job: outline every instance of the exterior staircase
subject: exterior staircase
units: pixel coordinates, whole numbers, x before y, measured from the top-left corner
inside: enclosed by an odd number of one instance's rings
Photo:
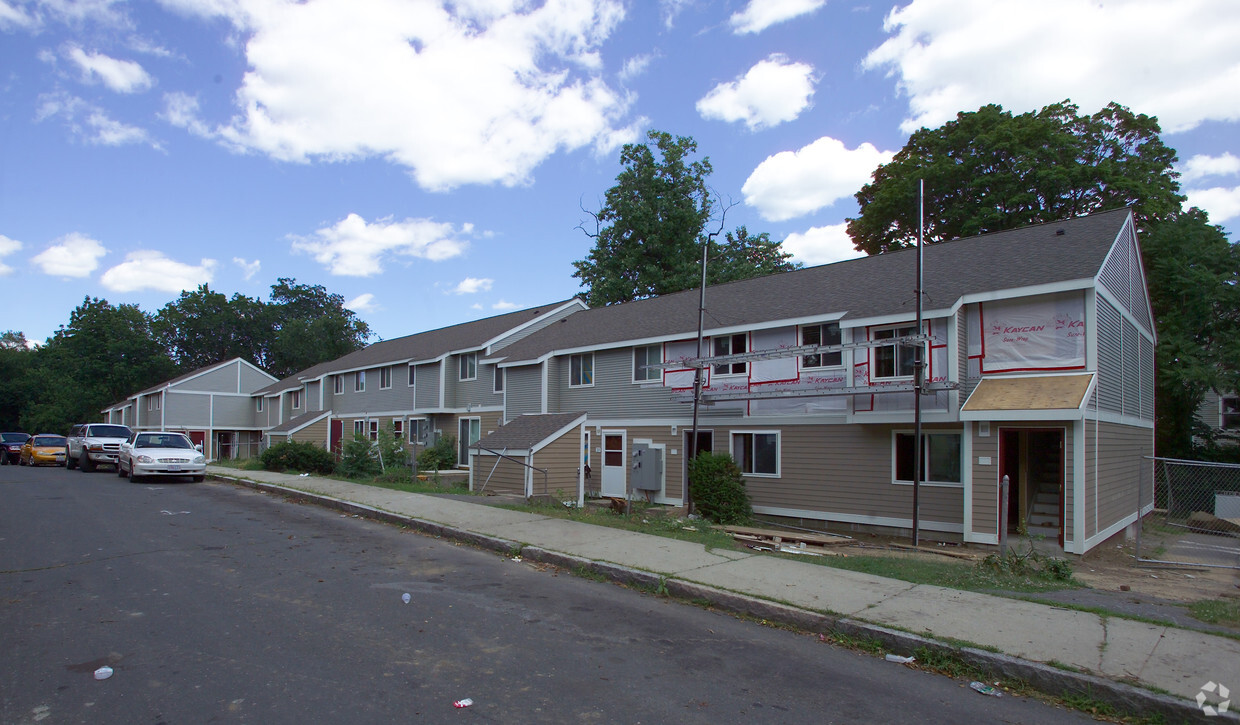
[[[1026,530],[1032,536],[1041,536],[1052,541],[1058,541],[1061,523],[1059,517],[1059,493],[1057,484],[1044,484],[1036,491],[1033,503],[1026,520]]]

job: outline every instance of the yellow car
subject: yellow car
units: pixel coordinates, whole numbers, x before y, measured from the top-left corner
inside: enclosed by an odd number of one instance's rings
[[[41,465],[45,464],[64,465],[67,447],[67,440],[64,436],[49,434],[40,434],[32,437],[22,446],[18,461],[19,465]]]

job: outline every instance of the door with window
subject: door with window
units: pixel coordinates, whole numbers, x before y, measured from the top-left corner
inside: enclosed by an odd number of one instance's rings
[[[469,463],[469,447],[480,439],[480,418],[460,418],[459,423],[458,446],[458,466],[468,467]]]
[[[627,472],[626,457],[626,433],[622,431],[603,431],[603,466],[601,484],[601,491],[603,496],[622,497],[626,496],[626,476]]]

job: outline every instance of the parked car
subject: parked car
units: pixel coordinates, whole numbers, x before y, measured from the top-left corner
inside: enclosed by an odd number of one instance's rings
[[[19,458],[19,465],[63,465],[65,458],[66,440],[64,436],[52,434],[39,434],[29,438],[21,447]]]
[[[197,483],[205,479],[205,458],[200,449],[184,433],[163,431],[155,432],[142,431],[133,433],[121,446],[117,466],[117,475],[122,477],[129,476],[132,482],[151,475],[190,475]]]
[[[68,437],[65,464],[67,468],[72,469],[80,466],[83,472],[92,472],[98,464],[116,464],[121,444],[129,438],[133,432],[130,428],[123,425],[94,423],[74,425]]]
[[[17,464],[19,461],[21,448],[30,437],[29,435],[21,432],[4,432],[0,434],[0,465]]]

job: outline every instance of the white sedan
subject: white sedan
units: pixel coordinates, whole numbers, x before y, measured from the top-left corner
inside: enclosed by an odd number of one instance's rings
[[[117,475],[122,477],[129,476],[132,482],[149,475],[169,475],[192,476],[194,481],[201,482],[205,476],[205,457],[186,435],[176,432],[157,432],[141,431],[134,433],[121,445],[117,465]]]

